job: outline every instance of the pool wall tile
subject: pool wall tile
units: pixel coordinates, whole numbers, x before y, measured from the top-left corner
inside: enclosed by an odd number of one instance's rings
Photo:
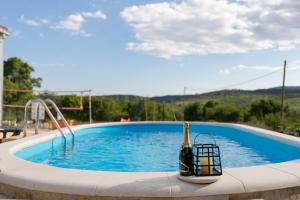
[[[3,180],[1,175],[1,179],[5,183],[12,185],[24,188],[36,190],[41,191],[49,192],[68,193],[86,195],[95,195],[96,187],[98,180],[94,177],[98,177],[93,173],[88,172],[84,173],[84,181],[82,174],[71,170],[69,171],[61,171],[54,168],[50,170],[43,166],[36,166],[29,169],[18,168],[20,169],[7,171],[6,176],[9,177],[9,180]]]
[[[133,173],[121,172],[115,173],[105,173],[107,174],[102,176],[102,179],[98,179],[97,190],[96,195],[103,196],[110,196],[114,195],[121,196],[144,197],[167,197],[171,198],[171,186],[166,172],[154,172],[150,174],[142,172]]]
[[[286,173],[296,176],[299,180],[300,183],[300,171],[299,166],[300,168],[300,161],[298,160],[294,160],[296,161],[284,162],[282,163],[270,164],[266,166],[273,168],[274,169],[276,169],[285,173]]]
[[[244,186],[246,191],[244,192],[264,191],[274,189],[279,189],[291,187],[295,187],[300,185],[300,183],[299,179],[295,176],[267,166],[257,166],[253,167],[233,168],[229,168],[225,170],[229,174],[242,182]]]
[[[225,172],[222,176],[217,182],[210,184],[197,184],[187,183],[180,180],[175,176],[177,176],[177,172],[168,172],[168,175],[172,185],[172,197],[179,197],[196,196],[194,197],[201,196],[218,195],[222,195],[230,193],[241,193],[245,192],[244,186],[241,182]]]

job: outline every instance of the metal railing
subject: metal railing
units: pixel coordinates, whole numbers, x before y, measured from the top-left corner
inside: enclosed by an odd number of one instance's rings
[[[48,106],[47,107],[47,103],[51,104],[51,105],[57,113],[62,120],[64,124],[68,129],[70,132],[72,136],[73,142],[75,137],[74,132],[71,128],[66,120],[57,106],[52,100],[48,99],[45,100],[45,101],[41,99],[33,99],[35,100],[30,100],[26,103],[25,107],[24,120],[24,133],[26,137],[27,135],[28,117],[27,115],[28,107],[33,104],[31,103],[37,102],[39,103],[37,107],[37,112],[35,122],[35,134],[38,134],[39,115],[39,106],[43,106],[46,112],[50,118],[53,122],[55,126],[61,134],[62,135],[65,142],[67,138],[66,135],[56,119],[53,115]]]
[[[45,101],[46,103],[50,103],[51,105],[55,110],[62,120],[65,126],[65,128],[66,126],[72,135],[73,139],[75,138],[74,132],[69,125],[67,121],[59,109],[55,103],[55,102],[50,99],[46,99]]]

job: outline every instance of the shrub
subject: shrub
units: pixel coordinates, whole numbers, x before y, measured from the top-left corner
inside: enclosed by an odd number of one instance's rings
[[[199,102],[194,102],[196,103],[193,103],[189,105],[187,105],[184,109],[184,119],[190,121],[198,121],[203,119],[202,106],[203,105]]]
[[[232,106],[221,106],[217,108],[215,115],[217,121],[226,122],[238,122],[243,120],[243,113],[238,109]]]

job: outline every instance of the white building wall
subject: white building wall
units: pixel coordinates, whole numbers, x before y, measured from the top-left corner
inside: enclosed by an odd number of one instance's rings
[[[4,38],[4,34],[0,32],[0,127],[2,126],[3,112],[3,82],[4,80],[3,75],[3,48]]]

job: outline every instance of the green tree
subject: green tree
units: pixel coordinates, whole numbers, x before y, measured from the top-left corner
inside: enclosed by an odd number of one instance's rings
[[[281,130],[285,127],[282,127],[282,124],[281,119],[279,114],[268,114],[264,116],[266,117],[265,118],[264,121],[265,125],[274,130],[279,131],[283,131]]]
[[[202,104],[200,102],[197,102],[190,104],[185,107],[184,110],[184,119],[190,121],[198,121],[203,119]]]
[[[281,108],[279,103],[278,102],[273,100],[274,99],[262,99],[260,100],[255,102],[251,104],[249,112],[252,116],[254,116],[258,119],[264,119],[266,114],[275,114],[279,112]]]
[[[220,104],[218,101],[214,100],[211,100],[207,101],[203,107],[203,117],[207,120],[211,120],[215,119],[215,115],[216,109]]]
[[[213,108],[218,106],[219,105],[221,104],[217,101],[215,100],[210,100],[208,101],[207,101],[203,107],[203,109],[208,108]]]
[[[42,79],[40,78],[34,78],[32,74],[34,72],[34,68],[27,63],[18,58],[14,57],[5,60],[4,63],[4,88],[7,89],[12,89],[31,90],[35,87],[40,87],[41,85]],[[7,104],[13,104],[24,105],[27,101],[33,97],[33,93],[10,92],[5,92],[4,95],[4,103]],[[19,110],[15,110],[15,113],[17,120],[21,120],[23,118],[22,113],[23,111]],[[5,109],[4,118],[9,112],[13,111],[11,110]]]
[[[79,97],[75,95],[66,95],[68,96],[63,96],[63,98],[61,102],[61,107],[69,108],[72,107],[70,108],[80,107],[80,97]],[[67,110],[63,110],[63,115],[64,113],[65,117],[70,118],[74,118],[74,116],[78,116],[80,111],[78,110],[69,110],[65,109]]]
[[[226,106],[219,106],[216,111],[215,115],[215,119],[218,121],[223,122],[236,122],[243,121],[243,113],[238,109],[232,106],[228,106],[228,105]]]

